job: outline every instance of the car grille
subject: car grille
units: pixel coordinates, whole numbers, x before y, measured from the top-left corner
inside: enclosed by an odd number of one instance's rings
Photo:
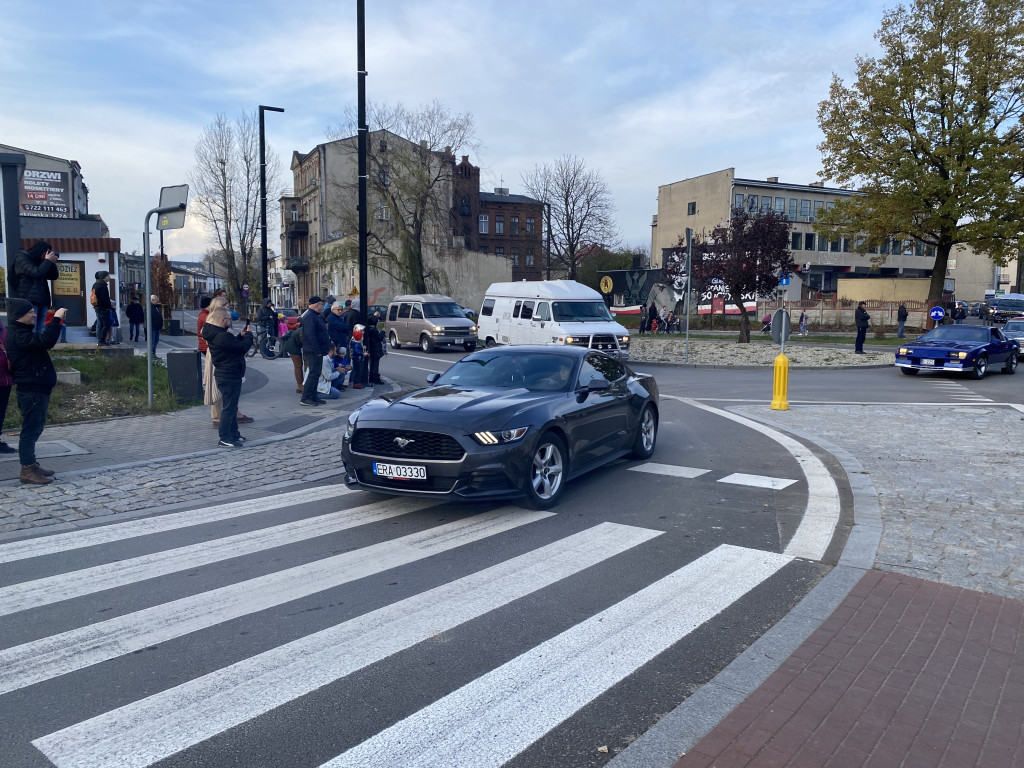
[[[620,349],[615,336],[610,334],[595,334],[591,336],[573,337],[572,345],[594,349],[609,351]]]
[[[352,440],[351,449],[359,453],[398,459],[425,460],[458,461],[464,457],[465,452],[461,445],[449,435],[438,433],[402,430],[380,429],[357,429]],[[403,440],[411,441],[402,447],[399,443]]]
[[[438,333],[438,335],[464,337],[468,337],[471,335],[468,328],[462,327],[451,328],[445,327],[442,332]]]

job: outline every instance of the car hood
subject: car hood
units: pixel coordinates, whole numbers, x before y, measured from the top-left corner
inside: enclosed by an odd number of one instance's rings
[[[901,346],[914,350],[940,349],[945,350],[968,351],[985,346],[983,342],[971,341],[943,340],[928,340],[926,341],[917,341]]]
[[[454,416],[462,426],[472,431],[479,422],[491,428],[501,425],[526,410],[557,400],[565,399],[568,395],[564,392],[546,393],[532,392],[524,388],[509,389],[483,388],[477,389],[442,385],[394,396],[387,396],[367,402],[359,409],[358,422],[361,427],[370,421],[434,423],[451,423]]]

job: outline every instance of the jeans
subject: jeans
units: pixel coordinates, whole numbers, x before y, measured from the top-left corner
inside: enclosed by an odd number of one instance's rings
[[[319,399],[317,391],[323,359],[322,355],[303,353],[303,364],[308,368],[303,387],[302,400],[307,402]]]
[[[142,328],[142,323],[131,322],[129,323],[130,329],[130,341],[138,341],[140,336],[140,331]]]
[[[897,335],[900,338],[904,338],[904,330],[905,320],[898,320],[898,324]]]
[[[354,356],[352,358],[352,368],[349,379],[351,385],[364,385],[365,381],[365,364],[362,357]]]
[[[97,309],[96,314],[96,335],[98,347],[108,343],[108,337],[111,329],[110,314],[110,310]]]
[[[236,441],[240,435],[237,424],[237,409],[242,383],[240,378],[223,378],[214,376],[222,397],[219,430],[219,439],[226,441]]]
[[[34,328],[35,333],[40,334],[44,331],[46,323],[46,316],[49,308],[46,306],[38,305],[34,305],[37,315]]]
[[[35,448],[36,443],[43,431],[47,415],[50,392],[24,390],[20,385],[17,389],[17,400],[19,409],[22,415],[22,425],[19,443],[19,458],[22,466],[30,466],[36,463]]]
[[[160,335],[160,330],[156,329],[153,329],[153,334],[151,345],[151,350],[153,355],[156,356],[156,350]]]

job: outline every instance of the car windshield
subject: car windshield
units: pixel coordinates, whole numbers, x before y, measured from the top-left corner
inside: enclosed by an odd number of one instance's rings
[[[960,326],[942,326],[934,329],[921,337],[921,341],[934,341],[977,342],[984,343],[989,341],[991,337],[988,327]]]
[[[568,355],[550,354],[498,354],[491,352],[481,352],[466,357],[454,364],[437,380],[436,384],[454,387],[523,388],[533,391],[561,391],[569,388],[575,363],[574,358]]]
[[[423,308],[424,316],[430,318],[444,318],[449,317],[466,318],[459,306],[453,302],[423,302]]]
[[[1004,332],[1010,331],[1019,332],[1024,332],[1024,320],[1010,320],[1006,322],[1003,328]]]
[[[561,322],[596,322],[613,321],[606,305],[600,301],[554,301],[553,306],[553,315],[555,320]]]
[[[1019,312],[1024,313],[1024,300],[1014,299],[1000,299],[993,302],[992,305],[993,309],[1004,312]]]

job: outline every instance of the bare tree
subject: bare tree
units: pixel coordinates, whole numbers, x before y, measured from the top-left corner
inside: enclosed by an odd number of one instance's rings
[[[437,100],[414,110],[399,104],[369,104],[367,118],[372,140],[368,142],[368,257],[371,266],[389,275],[411,292],[425,292],[428,288],[447,285],[448,277],[428,267],[424,258],[427,246],[434,246],[441,257],[447,252],[452,232],[452,180],[455,152],[477,148],[473,118],[468,114],[453,114]],[[336,190],[337,208],[333,213],[343,222],[343,231],[357,232],[356,186],[354,178],[351,183],[341,183]],[[357,150],[357,141],[348,139],[356,133],[357,121],[350,109],[343,123],[328,130],[331,139],[344,139],[344,148],[354,154]],[[349,260],[353,258],[354,243],[349,242],[345,248],[326,248],[321,256],[328,261]]]
[[[522,176],[524,186],[530,195],[550,205],[551,221],[551,256],[554,267],[571,279],[575,279],[581,261],[592,245],[612,249],[618,244],[619,234],[613,218],[614,205],[606,184],[598,171],[588,169],[583,159],[567,155],[550,164],[538,165],[533,171]]]
[[[191,209],[205,225],[215,248],[221,256],[226,270],[225,279],[229,293],[235,301],[241,298],[243,284],[248,284],[253,295],[261,295],[262,281],[259,247],[260,223],[259,185],[260,181],[258,112],[244,114],[231,123],[222,113],[206,128],[195,147],[195,164],[187,177],[193,193]],[[280,160],[267,145],[265,153],[267,189],[279,188]]]

